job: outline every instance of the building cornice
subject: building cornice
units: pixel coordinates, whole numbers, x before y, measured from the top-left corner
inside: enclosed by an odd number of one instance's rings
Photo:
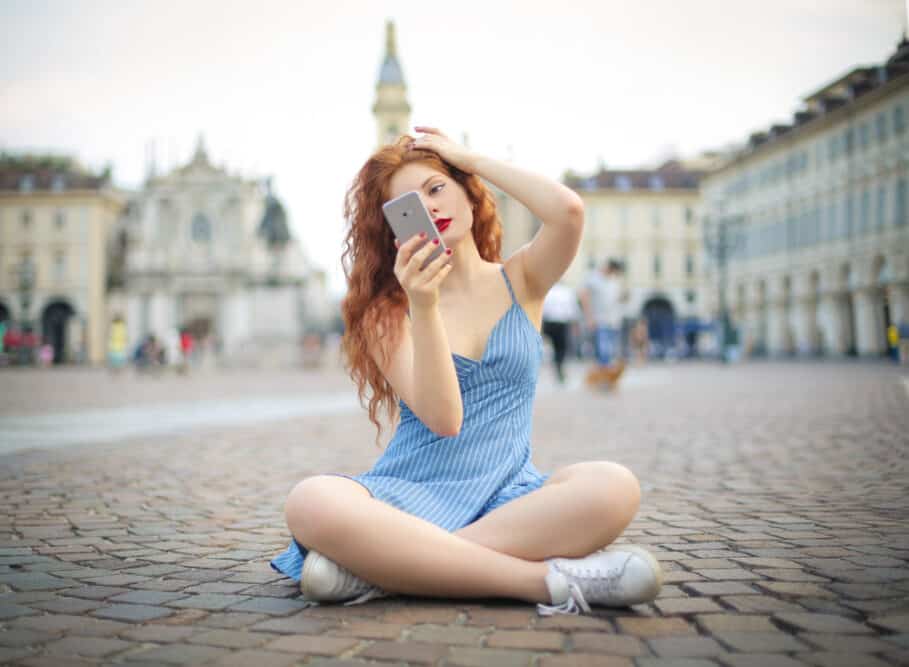
[[[705,177],[705,181],[755,162],[763,160],[790,149],[801,142],[808,140],[834,126],[850,119],[889,98],[898,94],[909,87],[909,74],[904,74],[866,93],[842,106],[822,114],[790,129],[783,134],[772,138],[756,147],[746,149],[710,172]]]

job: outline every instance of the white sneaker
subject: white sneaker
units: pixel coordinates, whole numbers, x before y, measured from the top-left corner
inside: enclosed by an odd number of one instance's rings
[[[641,547],[630,545],[616,545],[582,558],[574,559],[560,558],[550,559],[546,582],[553,605],[538,605],[538,613],[543,616],[558,614],[577,614],[582,610],[589,613],[591,604],[609,607],[624,607],[651,601],[658,595],[663,577],[661,567],[653,555]]]
[[[320,602],[344,602],[348,605],[360,604],[372,599],[388,596],[387,593],[359,578],[318,552],[309,550],[304,559],[301,575],[300,586],[303,601],[314,605]]]

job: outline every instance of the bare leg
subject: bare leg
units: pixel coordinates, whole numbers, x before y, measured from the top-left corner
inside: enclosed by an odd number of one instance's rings
[[[362,578],[390,592],[441,597],[503,597],[538,602],[550,602],[544,579],[548,566],[544,563],[519,559],[452,533],[371,497],[366,489],[356,482],[342,477],[320,476],[303,480],[292,490],[285,507],[285,515],[292,534],[302,545],[316,550]]]
[[[637,480],[627,468],[610,462],[588,462],[575,464],[555,471],[542,488],[510,502],[460,530],[456,534],[484,546],[525,560],[538,561],[552,557],[582,557],[602,548],[615,540],[632,520],[639,506],[640,488]]]

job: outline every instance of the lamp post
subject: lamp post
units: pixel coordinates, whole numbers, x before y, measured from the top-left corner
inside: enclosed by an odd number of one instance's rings
[[[743,238],[741,226],[745,219],[745,215],[726,215],[725,210],[725,201],[721,201],[717,207],[717,213],[712,218],[704,218],[704,240],[705,248],[716,264],[718,275],[718,306],[720,327],[719,338],[720,360],[724,363],[728,363],[727,346],[731,337],[732,327],[727,304],[727,269],[729,259],[741,245]]]

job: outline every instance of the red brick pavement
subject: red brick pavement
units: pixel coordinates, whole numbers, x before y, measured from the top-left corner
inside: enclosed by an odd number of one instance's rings
[[[674,365],[629,372],[627,385],[617,394],[593,394],[577,388],[547,393],[538,400],[534,428],[535,460],[543,470],[590,458],[620,461],[636,471],[644,488],[642,510],[624,537],[651,546],[667,571],[667,583],[655,603],[583,617],[538,618],[530,604],[387,599],[352,608],[329,606],[301,610],[293,585],[272,572],[266,563],[289,539],[280,516],[284,495],[299,478],[322,471],[362,471],[376,455],[371,427],[363,415],[307,419],[118,444],[25,452],[0,459],[0,664],[23,665],[309,665],[612,665],[646,667],[664,665],[909,665],[909,400],[896,368],[871,364],[767,364],[735,366]],[[341,380],[245,380],[238,374],[218,396],[286,387],[301,390],[348,386]],[[74,406],[50,393],[48,403],[59,409]],[[109,399],[96,395],[89,402],[96,407]]]

